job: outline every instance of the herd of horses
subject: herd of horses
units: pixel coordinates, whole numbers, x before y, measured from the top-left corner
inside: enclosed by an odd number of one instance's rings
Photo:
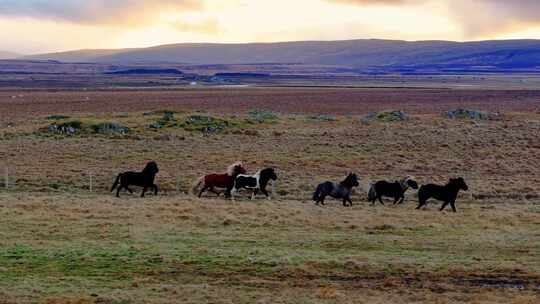
[[[446,185],[428,184],[420,186],[412,177],[408,176],[398,181],[392,182],[382,180],[370,183],[368,193],[368,199],[373,205],[377,200],[384,205],[382,197],[389,197],[394,199],[394,204],[402,204],[405,198],[405,194],[409,188],[418,189],[418,209],[426,206],[429,199],[435,199],[443,202],[440,211],[444,210],[449,204],[454,212],[456,212],[455,203],[460,190],[467,191],[468,187],[463,178],[451,178]],[[260,170],[253,175],[248,175],[243,162],[236,162],[229,166],[225,172],[220,174],[211,174],[202,176],[195,181],[192,187],[192,193],[200,197],[207,191],[214,193],[218,196],[223,193],[234,201],[236,195],[240,190],[245,189],[252,191],[253,200],[260,190],[269,200],[270,196],[266,188],[270,182],[275,183],[278,178],[274,168],[265,168]],[[150,188],[157,196],[159,187],[155,184],[155,178],[159,170],[157,163],[151,160],[141,172],[126,172],[118,174],[110,192],[115,190],[118,198],[122,188],[131,193],[133,193],[129,186],[138,186],[143,188],[141,198]],[[316,205],[324,205],[327,197],[341,199],[344,206],[352,206],[351,196],[354,188],[360,185],[359,180],[356,174],[350,173],[343,181],[339,182],[326,181],[318,185],[315,190],[312,198]]]

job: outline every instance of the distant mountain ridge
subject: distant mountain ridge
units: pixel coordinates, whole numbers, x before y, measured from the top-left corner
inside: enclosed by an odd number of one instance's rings
[[[540,69],[540,40],[500,40],[469,42],[432,41],[366,40],[344,40],[342,41],[311,41],[235,44],[196,44],[190,43],[165,45],[147,48],[110,50],[84,50],[27,56],[21,58],[36,60],[54,60],[64,62],[79,62],[121,64],[144,63],[175,63],[199,65],[220,64],[303,64],[339,66],[357,68],[365,70],[374,69],[403,71],[419,69]]]

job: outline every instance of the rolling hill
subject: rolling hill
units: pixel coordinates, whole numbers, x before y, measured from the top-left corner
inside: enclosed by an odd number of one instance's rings
[[[84,50],[28,56],[22,58],[36,60],[54,60],[64,62],[79,62],[123,64],[145,63],[149,64],[166,63],[202,65],[225,64],[290,64],[323,65],[353,68],[376,73],[392,71],[404,73],[421,70],[426,71],[515,71],[540,70],[540,40],[503,40],[468,42],[436,41],[419,41],[415,42],[388,40],[346,40],[344,41],[310,41],[271,43],[229,44],[176,44],[136,49],[100,50]]]

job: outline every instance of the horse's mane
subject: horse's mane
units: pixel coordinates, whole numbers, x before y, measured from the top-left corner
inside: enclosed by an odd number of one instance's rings
[[[410,180],[414,180],[414,178],[412,176],[408,175],[406,176],[400,180],[399,179],[399,184],[401,187],[401,189],[405,190],[409,189],[409,184],[408,184]]]
[[[345,179],[339,184],[344,185],[349,185],[355,177],[356,178],[357,178],[356,174],[352,173],[349,173]]]
[[[155,161],[152,161],[147,163],[142,172],[145,173],[154,174],[158,172],[159,170]]]
[[[269,168],[265,168],[258,171],[255,175],[260,175],[264,173],[265,174],[267,174],[272,172],[276,173],[275,172],[274,168],[267,167]]]
[[[235,167],[239,166],[243,168],[244,168],[244,165],[242,161],[238,161],[232,164],[228,167],[227,168],[226,174],[230,176],[233,176],[235,173]]]

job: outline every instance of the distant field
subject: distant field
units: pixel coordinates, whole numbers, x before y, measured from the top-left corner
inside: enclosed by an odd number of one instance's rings
[[[540,151],[540,90],[510,90],[259,88],[160,90],[0,90],[0,303],[169,303],[174,301],[220,303],[538,303],[540,296],[540,173],[536,165]],[[458,196],[458,213],[438,212],[439,204],[432,202],[426,210],[415,211],[416,192],[409,192],[404,206],[368,206],[364,192],[370,180],[399,178],[411,174],[422,184],[430,182],[444,183],[450,177],[463,175],[471,190]],[[208,195],[199,201],[188,194],[192,182],[203,173],[222,172],[226,166],[239,159],[246,161],[249,173],[266,166],[276,167],[279,177],[272,200],[249,201],[246,193],[236,204]],[[139,170],[148,160],[156,160],[161,168],[157,181],[163,193],[143,199],[125,194],[117,200],[108,191],[118,171]],[[357,172],[362,182],[353,197],[354,207],[345,209],[336,201],[325,207],[315,207],[309,198],[317,182],[342,179],[349,170]],[[501,113],[499,120],[446,119],[440,113],[458,107]],[[408,121],[360,121],[367,113],[389,109],[405,110]],[[75,125],[78,129],[73,136],[51,133],[52,125]],[[103,125],[128,129],[127,133],[98,134]],[[211,121],[208,125],[187,124],[193,120]],[[7,169],[9,189],[3,188]]]
[[[320,88],[271,88],[257,87],[249,88],[154,89],[92,90],[15,90],[11,89],[0,90],[0,121],[6,122],[12,119],[32,118],[61,113],[78,113],[101,114],[120,112],[128,113],[164,109],[184,111],[207,110],[217,113],[241,114],[255,108],[267,108],[280,113],[356,115],[387,109],[401,109],[414,114],[438,114],[442,111],[458,107],[478,108],[483,110],[507,112],[535,112],[540,105],[540,90],[467,90],[445,89],[382,89]]]

